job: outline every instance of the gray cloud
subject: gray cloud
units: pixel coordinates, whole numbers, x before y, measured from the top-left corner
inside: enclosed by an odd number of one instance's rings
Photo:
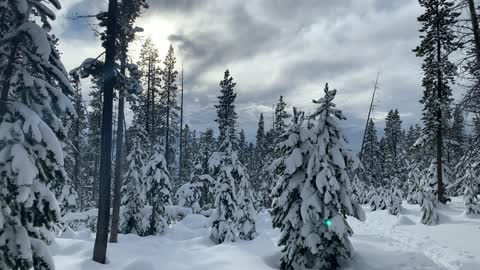
[[[358,148],[361,137],[373,85],[377,72],[381,72],[380,83],[381,89],[377,100],[376,114],[379,129],[383,128],[382,113],[397,107],[403,115],[404,126],[419,121],[421,108],[418,102],[422,94],[420,62],[410,50],[419,43],[416,18],[422,11],[416,0],[324,0],[284,1],[280,0],[242,1],[152,0],[144,19],[162,19],[173,25],[165,35],[176,48],[178,56],[185,61],[186,110],[186,120],[195,128],[202,130],[208,127],[216,127],[214,106],[218,90],[218,84],[226,68],[230,69],[237,84],[239,119],[240,127],[245,129],[248,137],[253,138],[259,113],[264,111],[268,122],[271,115],[269,109],[278,99],[278,95],[284,95],[290,106],[295,105],[307,111],[312,109],[311,99],[319,97],[326,81],[339,90],[337,103],[350,119],[344,125],[354,148]],[[160,31],[168,31],[159,24],[158,28],[144,34],[155,36]]]

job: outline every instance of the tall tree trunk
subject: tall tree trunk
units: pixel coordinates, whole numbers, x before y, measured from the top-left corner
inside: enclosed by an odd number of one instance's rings
[[[182,67],[181,92],[181,105],[180,124],[180,135],[179,133],[180,140],[179,159],[179,178],[181,181],[180,176],[182,175],[183,165],[183,153],[184,147],[183,138],[183,120],[184,100],[184,78],[183,65],[183,61],[182,63]]]
[[[123,139],[124,125],[123,127],[124,119],[124,89],[119,89],[118,111],[117,130],[116,153],[114,183],[113,205],[112,216],[112,221],[110,235],[110,243],[117,243],[118,233],[119,216],[121,200],[121,188],[122,184],[123,156]],[[126,44],[122,44],[122,48],[120,62],[121,60],[121,74],[125,76],[126,64]]]
[[[106,261],[106,252],[107,248],[110,210],[111,174],[112,129],[113,95],[114,82],[115,78],[114,71],[114,66],[116,50],[115,45],[116,38],[117,14],[117,0],[109,0],[108,11],[106,48],[103,81],[103,97],[104,95],[102,118],[101,151],[99,201],[97,228],[96,236],[93,253],[93,260],[104,265]]]
[[[92,196],[93,202],[96,208],[98,208],[98,199],[99,179],[99,157],[95,152],[94,157],[95,161],[94,162],[94,168],[93,175],[92,192]]]
[[[167,109],[166,116],[166,130],[165,149],[165,157],[168,170],[169,168],[170,170],[169,165],[169,149],[170,125],[170,85],[167,85],[167,100],[166,111]],[[169,80],[168,83],[171,83],[170,73],[168,79]]]
[[[147,82],[147,91],[146,106],[146,110],[145,119],[146,123],[145,132],[147,132],[147,134],[149,134],[150,128],[150,120],[151,102],[151,58],[149,55],[148,63]]]
[[[442,203],[444,203],[444,195],[443,172],[443,156],[442,158],[443,150],[443,134],[442,130],[443,126],[443,118],[441,106],[443,97],[442,94],[443,80],[441,68],[442,57],[441,54],[442,47],[439,39],[437,38],[437,75],[438,84],[437,87],[437,98],[440,103],[435,106],[439,106],[437,110],[437,120],[438,122],[436,138],[436,145],[437,167],[437,186],[438,184],[437,196],[438,200]],[[439,20],[437,20],[437,34],[440,33],[440,29]],[[437,4],[437,12],[436,16],[440,16],[439,11],[438,2]]]
[[[471,20],[473,35],[474,35],[475,49],[476,61],[476,65],[475,69],[477,70],[480,69],[480,38],[478,16],[477,14],[475,5],[474,0],[468,0],[470,16]]]
[[[152,70],[153,70],[152,73],[153,75],[151,80],[152,80],[151,100],[151,112],[152,110],[151,117],[151,130],[149,134],[147,135],[149,136],[152,143],[152,144],[155,143],[156,130],[155,129],[156,125],[155,124],[155,116],[156,112],[155,103],[155,90],[156,78],[155,69],[156,69],[155,65],[153,65]]]
[[[73,145],[75,153],[74,154],[74,159],[75,165],[74,163],[73,181],[74,187],[77,192],[79,196],[78,200],[79,202],[79,207],[82,212],[83,208],[82,201],[83,203],[82,194],[83,193],[80,189],[79,180],[80,158],[80,127],[80,123],[79,118],[77,118],[75,127],[75,136]],[[77,105],[75,109],[78,111],[79,110],[81,105],[79,104],[77,99],[76,104]],[[78,87],[78,83],[76,86],[77,95],[79,91]]]

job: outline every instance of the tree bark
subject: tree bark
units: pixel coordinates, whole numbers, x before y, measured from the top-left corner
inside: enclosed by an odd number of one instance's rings
[[[475,46],[476,64],[476,69],[477,71],[480,67],[480,38],[478,16],[477,14],[475,5],[474,0],[468,0],[470,16],[471,19],[472,29],[474,37]]]
[[[82,206],[83,199],[82,194],[83,196],[83,193],[80,189],[79,180],[78,178],[80,166],[80,132],[80,122],[79,118],[77,118],[75,127],[75,136],[73,146],[75,150],[74,157],[75,165],[74,163],[73,181],[74,187],[78,194],[79,207],[82,212],[83,209],[83,204]],[[78,104],[80,100],[76,100],[76,108],[77,112],[80,108],[81,104]],[[76,83],[75,87],[77,92],[77,96],[79,92],[80,91],[78,83]]]
[[[112,221],[110,235],[110,243],[118,243],[118,232],[119,218],[121,199],[122,174],[123,166],[123,152],[124,112],[124,89],[119,89],[118,111],[117,132],[116,151],[116,155],[114,181],[113,207],[112,214]],[[120,71],[122,75],[125,75],[126,65],[126,44],[123,44],[122,49],[120,60],[121,62]]]
[[[146,107],[146,111],[145,118],[146,124],[145,131],[148,135],[150,131],[150,115],[151,107],[153,104],[151,105],[151,60],[151,56],[149,56],[148,61],[147,83],[147,90]]]
[[[183,120],[184,100],[184,82],[183,61],[182,63],[182,67],[181,92],[181,105],[180,124],[180,132],[179,136],[180,140],[179,159],[179,179],[182,174],[183,166],[183,156],[184,144],[183,139],[184,141],[183,132]]]
[[[437,167],[437,197],[439,202],[444,203],[444,195],[443,172],[443,156],[442,158],[443,150],[443,131],[442,133],[443,125],[443,119],[442,111],[441,107],[437,108],[437,124],[436,145]],[[442,80],[443,80],[441,68],[440,67],[442,60],[441,52],[442,48],[441,44],[440,39],[437,38],[437,68],[437,82],[438,80],[437,89],[437,98],[439,102],[436,106],[441,106],[443,98],[442,95]],[[438,19],[437,22],[437,34],[440,33],[440,24]],[[440,16],[438,4],[437,5],[437,16]]]
[[[170,128],[170,85],[169,85],[171,82],[171,74],[170,72],[168,76],[167,95],[167,100],[166,111],[167,109],[166,116],[166,130],[165,149],[165,156],[167,168],[170,169],[169,164],[169,146]]]
[[[113,95],[114,81],[114,65],[116,52],[115,43],[116,39],[117,13],[117,9],[118,5],[117,0],[109,0],[108,11],[106,49],[104,69],[103,80],[103,94],[104,98],[103,103],[101,140],[101,154],[100,173],[99,204],[96,236],[93,253],[93,260],[101,264],[105,264],[108,238],[109,221],[110,211],[111,174],[112,130]]]

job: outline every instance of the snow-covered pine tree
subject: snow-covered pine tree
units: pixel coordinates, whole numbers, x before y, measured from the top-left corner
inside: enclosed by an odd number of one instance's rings
[[[238,207],[236,214],[237,226],[239,234],[239,238],[243,240],[253,240],[257,235],[255,221],[256,215],[257,213],[254,206],[255,200],[252,190],[250,186],[250,180],[244,172],[239,185],[239,190],[237,195]]]
[[[265,159],[267,150],[265,129],[265,125],[263,113],[261,113],[259,119],[257,127],[256,140],[255,148],[254,153],[256,162],[252,164],[253,171],[251,172],[252,176],[252,187],[255,193],[258,198],[262,198],[261,191],[265,180],[264,177],[265,175],[261,173],[265,164],[266,164]],[[258,200],[258,203],[261,204],[263,200]]]
[[[444,139],[451,114],[451,91],[450,84],[454,82],[454,78],[456,67],[449,59],[453,52],[459,48],[456,37],[455,30],[457,19],[460,14],[455,11],[455,5],[454,1],[446,0],[419,0],[420,5],[425,9],[425,13],[417,17],[420,24],[421,42],[419,46],[413,49],[417,56],[423,58],[422,68],[424,72],[422,83],[424,90],[421,102],[424,106],[423,110],[424,134],[428,137],[429,143],[424,146],[435,149],[435,156],[437,161],[437,198],[441,203],[445,203],[443,171],[444,159],[443,155],[445,151]]]
[[[380,194],[378,194],[377,189],[371,189],[367,194],[367,196],[369,199],[368,203],[371,211],[375,211],[377,210],[377,206],[378,196],[380,196]]]
[[[452,168],[458,164],[465,153],[466,134],[465,133],[465,120],[461,108],[457,107],[453,112],[453,116],[449,130],[448,137],[448,141],[447,145],[448,145],[449,158]]]
[[[215,150],[219,149],[217,147],[216,141],[214,137],[214,133],[213,129],[209,128],[208,128],[202,133],[201,133],[199,141],[199,148],[198,155],[199,153],[199,158],[202,164],[202,166],[206,174],[208,171],[208,161]]]
[[[236,124],[237,114],[235,110],[235,105],[234,103],[237,95],[234,91],[234,88],[237,84],[233,82],[233,78],[230,74],[228,68],[224,73],[224,78],[219,84],[221,88],[220,92],[220,96],[217,97],[219,102],[215,107],[217,111],[217,119],[215,120],[218,124],[219,130],[219,134],[218,141],[222,143],[227,135],[229,136],[231,141],[235,139],[236,135]],[[227,134],[227,130],[232,134]]]
[[[397,175],[400,161],[400,156],[401,148],[400,148],[402,137],[402,131],[401,126],[402,122],[398,110],[390,110],[387,115],[385,120],[385,124],[384,135],[386,147],[386,161],[385,174],[389,179],[393,179],[399,175]]]
[[[149,221],[148,228],[145,233],[148,235],[154,235],[163,234],[167,225],[167,221],[165,217],[165,206],[172,205],[171,194],[171,186],[169,173],[165,159],[162,153],[163,151],[162,147],[158,144],[153,147],[154,148],[150,157],[144,168],[144,179],[146,186],[146,194],[147,202],[152,208],[151,214],[148,219]]]
[[[466,207],[465,213],[467,216],[471,216],[480,215],[480,202],[477,196],[480,192],[479,183],[478,166],[480,165],[476,162],[471,162],[467,168],[465,174],[462,178],[462,182],[464,183],[464,193],[465,209]]]
[[[350,199],[350,177],[348,172],[359,165],[359,161],[355,159],[355,154],[346,148],[346,141],[339,126],[339,121],[346,119],[333,102],[337,90],[330,90],[326,83],[324,97],[313,101],[318,106],[315,111],[310,117],[314,124],[311,133],[312,148],[307,160],[307,177],[302,186],[300,193],[301,202],[300,211],[303,222],[300,234],[304,237],[304,248],[301,261],[295,261],[294,269],[337,269],[342,261],[349,258],[353,249],[348,238],[353,232],[346,220],[347,214],[364,221],[365,216],[361,207]]]
[[[130,128],[133,144],[131,148],[131,151],[127,157],[127,163],[128,165],[127,172],[124,178],[124,183],[122,187],[122,198],[121,205],[125,207],[120,218],[119,231],[125,234],[130,233],[136,233],[143,236],[147,228],[142,221],[141,209],[146,203],[146,198],[143,179],[144,171],[144,166],[147,156],[147,154],[144,148],[148,141],[142,125],[137,125]]]
[[[389,192],[387,195],[387,199],[388,211],[391,215],[398,215],[402,209],[402,198],[403,196],[400,187],[400,180],[396,177],[395,177]]]
[[[292,122],[288,128],[287,132],[281,135],[281,139],[277,145],[277,152],[282,155],[272,163],[272,169],[277,177],[275,186],[272,192],[273,201],[271,213],[272,217],[272,227],[280,229],[281,233],[280,239],[278,245],[282,247],[281,270],[294,269],[301,269],[308,262],[305,262],[305,237],[301,232],[304,222],[301,211],[302,203],[301,193],[306,177],[306,158],[311,147],[308,137],[308,129],[304,123],[302,114],[294,108],[294,112]]]
[[[68,114],[74,116],[75,112],[70,100],[74,92],[60,58],[60,54],[56,47],[56,39],[50,34],[51,26],[49,21],[55,19],[55,13],[42,1],[36,0],[28,1],[2,1],[1,7],[2,17],[0,31],[0,103],[0,174],[2,178],[0,184],[0,269],[55,269],[53,261],[46,245],[53,240],[52,230],[60,221],[60,210],[54,192],[62,192],[68,179],[64,167],[64,158],[61,143],[65,141],[66,131],[62,122],[62,116]],[[45,2],[60,10],[60,3],[55,0]]]
[[[210,208],[213,201],[215,185],[214,180],[210,175],[206,174],[204,169],[202,165],[202,161],[198,160],[195,164],[192,172],[190,176],[190,181],[181,186],[177,191],[175,195],[176,200],[179,206],[191,208],[193,213],[196,214],[200,213],[203,208]]]
[[[437,161],[434,157],[431,162],[429,168],[425,170],[427,183],[426,184],[430,187],[430,191],[438,198],[438,178],[439,180],[438,173],[438,166]],[[443,185],[444,183],[446,187],[447,186],[452,183],[450,181],[451,172],[447,164],[444,162],[443,166],[441,166],[442,170]],[[445,201],[449,201],[450,199],[448,195],[444,193],[443,197]]]
[[[384,187],[380,187],[370,194],[370,199],[369,203],[370,205],[371,211],[379,210],[383,210],[387,209],[388,204],[387,203],[387,198],[388,194],[386,192]]]
[[[363,152],[361,157],[364,170],[360,172],[361,177],[364,183],[369,186],[378,186],[380,181],[379,180],[382,174],[382,169],[380,165],[379,154],[379,145],[377,135],[377,131],[373,119],[370,119],[368,123],[366,132]]]
[[[284,101],[283,96],[280,96],[277,104],[275,108],[274,121],[274,134],[275,132],[274,144],[276,145],[279,141],[280,136],[287,131],[287,129],[288,125],[286,121],[292,116],[286,111],[287,103]],[[276,159],[280,156],[275,156]]]
[[[262,159],[263,163],[264,163],[261,169],[260,174],[260,178],[259,176],[261,182],[259,195],[258,195],[261,199],[261,205],[266,208],[270,208],[272,203],[272,199],[270,195],[275,185],[275,177],[269,165],[274,161],[275,155],[275,133],[273,129],[270,130],[265,133],[265,147],[264,149],[265,153]]]
[[[434,225],[438,224],[438,215],[436,209],[436,205],[438,204],[438,200],[435,194],[436,189],[437,191],[436,176],[436,161],[434,158],[429,168],[424,170],[424,174],[422,178],[421,185],[422,189],[421,196],[421,206],[422,214],[421,223],[428,225]]]
[[[411,164],[409,167],[410,172],[408,174],[408,187],[407,202],[411,204],[421,204],[421,191],[422,193],[421,183],[422,173],[418,165],[419,164]]]
[[[366,194],[366,189],[364,184],[356,174],[355,173],[353,180],[351,184],[351,192],[350,190],[352,201],[359,204],[363,204],[368,203],[368,200]]]
[[[241,131],[239,133],[238,149],[239,149],[238,153],[240,162],[245,165],[246,165],[248,161],[247,151],[248,143],[247,145],[246,137],[244,129],[241,129]]]
[[[237,237],[236,215],[238,206],[235,186],[235,182],[241,179],[245,171],[239,171],[237,153],[236,153],[230,136],[225,136],[222,144],[218,152],[213,153],[209,161],[209,167],[216,182],[214,207],[215,209],[211,216],[212,226],[210,232],[210,238],[216,245],[225,242],[235,241]],[[227,129],[224,134],[230,134],[231,131]]]
[[[438,224],[438,214],[435,208],[437,203],[437,199],[433,193],[427,189],[427,190],[422,191],[422,196],[421,201],[422,199],[421,209],[422,215],[421,219],[421,223],[427,225],[434,225]]]

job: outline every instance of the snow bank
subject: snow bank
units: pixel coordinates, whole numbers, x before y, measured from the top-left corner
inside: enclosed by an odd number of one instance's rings
[[[178,270],[196,269],[201,270],[264,270],[279,269],[280,248],[276,246],[280,232],[271,228],[271,218],[267,211],[259,213],[256,222],[259,236],[252,241],[240,241],[218,245],[214,245],[208,238],[209,219],[201,215],[188,215],[182,220],[172,225],[163,236],[139,237],[135,235],[119,235],[119,243],[108,245],[108,265],[95,264],[91,259],[93,247],[93,239],[86,230],[78,232],[69,230],[50,247],[57,269],[80,270],[155,270],[159,269]],[[462,198],[454,198],[449,206],[438,209],[442,216],[449,217],[436,226],[426,226],[420,223],[421,213],[418,205],[404,204],[404,208],[398,217],[389,215],[387,210],[371,212],[367,212],[367,222],[361,222],[352,218],[348,220],[355,232],[351,240],[355,250],[353,259],[345,270],[409,270],[413,269],[432,270],[480,270],[480,247],[477,240],[480,239],[480,219],[467,218],[463,215],[464,209]]]

